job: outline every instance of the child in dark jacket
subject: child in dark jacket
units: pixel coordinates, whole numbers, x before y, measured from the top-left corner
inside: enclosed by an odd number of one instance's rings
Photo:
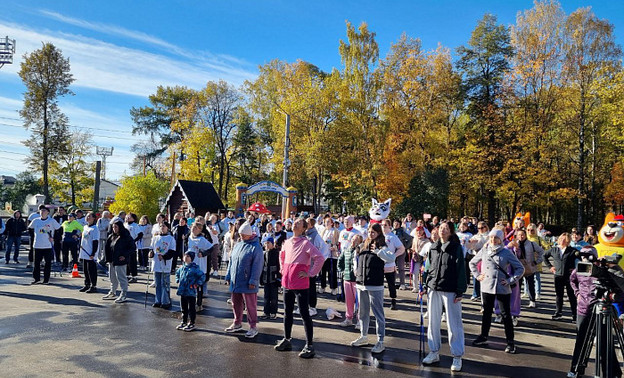
[[[196,263],[193,262],[195,256],[194,252],[189,251],[184,254],[184,265],[176,270],[176,282],[179,284],[177,294],[181,296],[181,304],[183,316],[183,320],[175,329],[189,332],[195,330],[195,322],[196,316],[195,303],[198,285],[203,285],[205,279],[205,275]]]
[[[264,314],[260,319],[276,319],[278,306],[278,292],[280,283],[279,272],[280,268],[279,263],[279,253],[278,249],[274,247],[274,240],[272,237],[268,237],[263,240],[265,254],[264,255],[264,259],[265,261],[263,274],[264,286]]]

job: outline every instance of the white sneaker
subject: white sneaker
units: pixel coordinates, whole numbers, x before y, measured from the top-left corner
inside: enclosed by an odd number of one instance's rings
[[[331,295],[336,296],[337,294],[337,289],[332,289],[331,291]]]
[[[461,357],[454,357],[453,360],[451,367],[451,371],[461,371],[462,367],[462,361]]]
[[[446,322],[446,313],[443,313],[441,317],[441,321],[444,322]]]
[[[352,320],[348,318],[346,318],[340,323],[338,324],[342,327],[346,327],[354,325],[353,324]]]
[[[370,345],[369,344],[368,337],[366,336],[360,336],[359,338],[354,341],[351,342],[351,346],[357,347]]]
[[[223,331],[230,333],[238,332],[242,330],[242,326],[241,324],[237,324],[233,323]]]
[[[439,353],[437,352],[430,352],[422,361],[423,365],[430,365],[434,363],[436,363],[440,361]]]
[[[153,282],[148,286],[151,288],[155,288],[156,286],[155,282]]]
[[[309,311],[310,316],[315,316],[317,315],[317,311],[316,308],[311,307],[310,306]]]
[[[428,311],[426,311],[423,316],[426,320],[428,317]]]
[[[536,303],[534,301],[530,301],[529,305],[527,306],[530,308],[536,308]]]
[[[385,346],[384,346],[382,341],[378,341],[375,345],[371,350],[371,353],[380,353],[384,351],[385,350]]]
[[[414,288],[410,291],[413,293],[417,293],[420,291],[416,288]]]
[[[229,299],[227,299],[226,303],[230,305],[232,305],[232,301],[231,298]]]
[[[251,328],[246,332],[245,337],[248,338],[253,338],[257,336],[258,335],[258,331],[257,328],[253,327],[255,328]]]
[[[294,316],[295,315],[300,315],[300,311],[298,307],[293,311]]]
[[[323,294],[325,292],[324,288],[318,288],[317,291],[318,294]]]
[[[540,294],[537,294],[536,296],[536,300],[541,300],[541,298]]]
[[[125,295],[121,295],[113,302],[118,303],[123,303],[127,301],[127,299]]]
[[[117,298],[116,294],[111,292],[110,292],[101,298],[104,300],[113,300]]]
[[[495,323],[502,323],[502,316],[500,315],[496,315],[496,316],[494,320]]]
[[[323,289],[324,293],[330,293],[331,291],[332,290],[328,287],[327,287]]]
[[[406,285],[404,284],[402,284],[399,286],[399,290],[404,291],[402,290],[406,290]]]
[[[518,323],[518,317],[513,317],[512,320],[513,326],[516,327],[517,327]]]
[[[360,328],[360,324],[358,320],[355,324],[355,328],[356,330],[360,330],[361,326]]]
[[[523,293],[521,296],[521,298],[528,298],[528,294],[527,293]]]

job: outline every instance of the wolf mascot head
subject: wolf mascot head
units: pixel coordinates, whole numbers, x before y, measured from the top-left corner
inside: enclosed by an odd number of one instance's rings
[[[374,197],[372,200],[372,206],[369,211],[369,216],[371,220],[371,223],[380,223],[382,220],[387,218],[390,212],[391,198],[380,204]]]

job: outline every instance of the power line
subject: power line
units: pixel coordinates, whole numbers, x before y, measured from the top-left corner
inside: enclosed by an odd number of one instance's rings
[[[96,129],[100,131],[105,131],[118,133],[127,135],[129,133],[126,131],[118,130],[101,128],[97,127]],[[70,127],[78,128],[82,129],[91,130],[93,129],[85,126],[78,126],[70,124],[67,125]],[[0,119],[19,121],[21,122],[22,120],[17,118],[5,117],[0,116]],[[15,125],[0,123],[1,124],[14,127],[25,127],[22,125]]]

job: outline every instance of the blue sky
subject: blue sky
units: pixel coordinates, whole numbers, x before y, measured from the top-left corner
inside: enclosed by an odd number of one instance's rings
[[[61,106],[74,126],[91,130],[97,145],[115,147],[115,153],[108,161],[107,178],[116,179],[129,172],[128,164],[133,158],[128,148],[139,139],[131,135],[130,107],[147,105],[147,96],[155,91],[157,85],[185,85],[199,89],[209,80],[223,79],[237,86],[256,75],[258,66],[276,58],[288,61],[304,59],[327,71],[340,66],[339,40],[345,38],[345,20],[356,24],[365,21],[376,34],[382,58],[402,33],[421,38],[424,48],[435,49],[439,43],[452,49],[466,42],[478,19],[487,12],[497,15],[501,24],[514,24],[517,12],[533,7],[533,1],[422,1],[325,1],[248,0],[230,1],[45,1],[5,0],[0,18],[0,37],[8,36],[17,40],[16,64],[0,67],[0,174],[15,174],[25,169],[24,159],[29,151],[19,143],[30,135],[21,125],[17,112],[21,107],[23,87],[17,74],[22,55],[40,47],[42,41],[55,43],[70,60],[76,81],[72,87],[76,95],[62,99]],[[580,7],[591,6],[598,17],[607,19],[614,24],[618,43],[624,43],[624,1],[562,1],[563,9],[569,13]]]

